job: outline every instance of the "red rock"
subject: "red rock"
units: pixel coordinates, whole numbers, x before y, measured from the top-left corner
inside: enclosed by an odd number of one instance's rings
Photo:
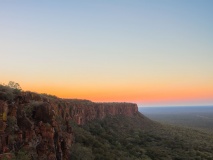
[[[73,136],[72,126],[69,124],[71,119],[79,125],[83,125],[88,122],[95,119],[102,119],[108,116],[122,115],[127,116],[134,116],[138,111],[137,105],[130,103],[94,103],[90,101],[84,100],[79,100],[55,99],[50,98],[35,93],[29,92],[23,92],[15,98],[13,103],[8,104],[6,101],[0,100],[0,154],[4,152],[9,152],[13,150],[17,151],[23,146],[27,151],[31,151],[37,159],[41,159],[43,157],[48,160],[55,160],[56,158],[66,160],[70,159],[70,149],[73,143],[74,135]],[[7,114],[13,117],[17,122],[18,129],[12,134],[5,133],[6,121]],[[32,116],[31,113],[25,113],[27,108],[29,112],[32,111]],[[3,114],[5,115],[3,118]]]

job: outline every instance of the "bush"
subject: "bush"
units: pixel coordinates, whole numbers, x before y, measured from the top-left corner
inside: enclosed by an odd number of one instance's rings
[[[11,81],[7,84],[9,85],[6,85],[0,84],[0,99],[11,102],[12,101],[13,101],[16,95],[20,94],[21,90],[21,88],[19,84]]]
[[[16,156],[16,160],[31,160],[31,159],[30,155],[25,151],[22,150],[18,151]]]
[[[17,126],[18,128],[17,123],[17,119],[16,118],[12,116],[8,116],[7,119],[7,128],[6,128],[9,133],[13,133],[16,129]]]
[[[94,160],[94,155],[93,157],[92,150],[89,148],[85,147],[78,143],[76,143],[75,145],[74,143],[73,149],[71,151],[71,158],[69,159],[76,160]]]

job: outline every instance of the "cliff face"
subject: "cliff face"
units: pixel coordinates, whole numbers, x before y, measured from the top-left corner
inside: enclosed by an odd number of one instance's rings
[[[72,131],[72,121],[76,122],[78,125],[82,125],[94,119],[102,119],[107,116],[121,115],[128,116],[133,116],[138,112],[138,108],[136,104],[128,103],[96,103],[85,100],[68,100],[51,97],[45,95],[41,95],[29,92],[23,92],[15,96],[12,101],[6,101],[0,94],[0,153],[3,155],[11,156],[11,154],[2,154],[11,152],[16,153],[23,149],[30,153],[32,159],[36,159],[65,160],[70,158],[70,149],[74,141],[74,134]]]

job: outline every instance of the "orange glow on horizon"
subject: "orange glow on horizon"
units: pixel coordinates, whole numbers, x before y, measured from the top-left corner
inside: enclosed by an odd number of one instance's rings
[[[95,88],[94,86],[86,87],[70,87],[59,85],[54,87],[50,85],[40,86],[36,86],[32,87],[31,85],[23,87],[28,89],[28,90],[40,93],[45,93],[55,95],[61,98],[80,99],[87,99],[96,102],[123,102],[146,103],[161,103],[172,102],[192,100],[200,100],[204,99],[212,100],[213,96],[213,89],[205,87],[189,88],[182,89],[180,88],[172,88],[160,87],[154,89],[150,87],[139,88],[131,86],[123,88],[122,86],[118,86],[113,89],[107,87],[99,88]]]

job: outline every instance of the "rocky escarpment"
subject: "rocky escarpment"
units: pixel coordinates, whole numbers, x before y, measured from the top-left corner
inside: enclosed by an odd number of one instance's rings
[[[9,158],[15,155],[17,156],[20,151],[27,152],[30,159],[64,160],[69,159],[71,146],[74,142],[75,135],[72,130],[72,123],[74,122],[79,125],[83,125],[89,121],[96,119],[102,119],[108,116],[120,115],[129,116],[133,116],[138,112],[138,108],[136,104],[128,103],[96,103],[86,100],[75,100],[61,99],[54,97],[28,92],[22,92],[17,94],[9,100],[0,94],[0,151],[1,157],[5,156]]]

